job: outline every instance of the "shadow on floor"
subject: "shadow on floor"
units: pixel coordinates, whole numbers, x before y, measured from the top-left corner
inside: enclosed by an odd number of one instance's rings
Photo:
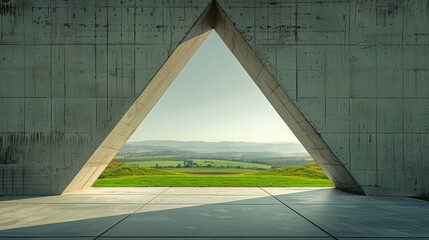
[[[429,203],[409,198],[372,197],[349,194],[333,189],[277,188],[251,188],[247,191],[222,189],[198,188],[171,188],[152,192],[124,194],[120,189],[105,194],[89,193],[60,196],[27,198],[7,197],[0,199],[0,238],[48,238],[101,239],[142,238],[149,239],[176,238],[211,239],[216,238],[233,239],[242,238],[271,239],[317,239],[377,237],[389,238],[393,237],[408,238],[429,238]]]

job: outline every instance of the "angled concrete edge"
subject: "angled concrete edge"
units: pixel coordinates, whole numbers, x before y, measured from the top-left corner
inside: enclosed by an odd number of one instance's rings
[[[144,119],[150,111],[193,55],[208,35],[213,28],[212,3],[210,3],[182,40],[180,45],[176,48],[142,92],[136,99],[129,109],[112,130],[73,179],[63,192],[63,194],[91,187],[117,153]]]
[[[215,2],[214,7],[215,24],[214,27],[216,31],[263,93],[272,105],[316,162],[323,170],[328,177],[335,185],[339,189],[350,192],[365,194],[362,189],[353,177],[331,150],[290,98],[278,82],[264,65],[252,48],[247,42],[219,4]]]

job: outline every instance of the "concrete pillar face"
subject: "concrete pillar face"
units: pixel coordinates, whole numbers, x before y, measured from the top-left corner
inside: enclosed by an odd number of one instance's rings
[[[429,74],[429,23],[428,0],[404,1],[345,1],[341,2],[321,1],[314,2],[280,1],[228,1],[224,0],[172,1],[37,1],[14,0],[7,3],[0,3],[0,158],[0,195],[58,194],[90,187],[143,119],[212,29],[218,33],[297,137],[338,188],[373,195],[415,195],[429,193]]]

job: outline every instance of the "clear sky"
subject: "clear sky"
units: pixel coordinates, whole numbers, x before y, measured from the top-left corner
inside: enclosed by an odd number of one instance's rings
[[[298,142],[296,138],[227,47],[214,30],[208,37],[181,72],[132,136],[129,141],[156,140],[211,141],[284,142]]]

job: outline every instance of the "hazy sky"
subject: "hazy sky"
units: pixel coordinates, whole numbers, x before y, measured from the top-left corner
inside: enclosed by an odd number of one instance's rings
[[[298,141],[293,134],[223,42],[213,30],[210,35],[194,55],[132,136],[129,141],[153,140],[214,141],[246,141],[253,142]]]

